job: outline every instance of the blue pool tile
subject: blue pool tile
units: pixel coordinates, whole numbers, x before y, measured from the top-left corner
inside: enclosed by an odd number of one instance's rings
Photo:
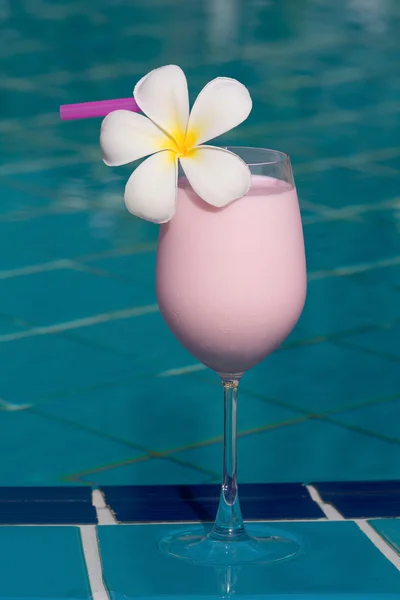
[[[301,180],[301,188],[307,190],[307,198],[311,201],[326,205],[332,209],[344,209],[350,206],[377,204],[381,202],[395,199],[398,193],[396,189],[396,177],[388,175],[385,179],[384,184],[381,177],[377,176],[373,166],[368,170],[352,170],[350,164],[347,166],[332,166],[332,169],[321,171],[316,170],[307,174],[303,173],[297,178]],[[376,241],[369,238],[373,245]],[[363,239],[368,235],[366,230]],[[395,229],[394,221],[391,226]],[[377,228],[376,233],[379,233]]]
[[[112,239],[97,237],[92,230],[90,212],[77,212],[69,214],[64,210],[60,214],[50,214],[27,220],[0,221],[0,269],[7,269],[19,268],[59,259],[73,258],[90,253],[101,252],[115,247],[116,242]]]
[[[361,264],[370,265],[382,260],[389,260],[398,255],[398,249],[396,221],[392,218],[391,223],[392,232],[389,223],[383,228],[375,215],[358,215],[355,209],[353,220],[339,219],[341,213],[331,213],[317,213],[305,220],[304,229],[305,243],[307,255],[307,267],[312,278],[314,271],[337,269],[339,267],[353,267]],[[321,198],[322,203],[325,198]]]
[[[313,481],[382,479],[395,479],[399,474],[400,446],[319,420],[312,419],[295,424],[272,428],[264,432],[240,437],[238,443],[238,474],[239,482],[274,482],[301,481],[305,483]],[[218,465],[222,458],[222,442],[186,450],[172,455],[203,468]]]
[[[135,377],[134,373],[127,373],[131,381],[118,385],[102,387],[75,393],[67,398],[61,397],[50,400],[41,406],[42,412],[50,417],[73,420],[83,426],[100,431],[115,438],[138,444],[154,451],[168,451],[185,447],[223,436],[223,391],[218,377],[214,374],[210,375],[210,383],[187,375],[164,377]],[[241,398],[242,402],[239,414],[239,430],[244,431],[292,420],[299,415],[295,412],[279,406],[267,405],[262,399],[250,397],[243,393]]]
[[[195,359],[183,348],[170,332],[156,306],[149,309],[149,313],[143,314],[136,318],[110,321],[74,331],[74,339],[81,339],[102,345],[128,355],[137,370],[143,370],[155,374],[171,369],[184,367],[195,363]]]
[[[7,486],[64,485],[71,483],[69,476],[77,473],[101,469],[109,463],[118,463],[141,456],[142,452],[127,444],[108,438],[90,430],[84,430],[80,425],[35,414],[27,410],[1,412],[0,427],[0,455],[9,457],[1,464],[1,485]]]
[[[155,283],[156,254],[155,249],[157,241],[152,242],[152,250],[141,252],[136,252],[133,254],[122,255],[117,257],[106,258],[102,258],[95,260],[91,260],[85,263],[95,268],[99,268],[124,281],[132,281],[145,283],[153,287]],[[158,230],[154,227],[155,232]]]
[[[357,334],[356,335],[348,336],[347,341],[356,346],[362,349],[369,350],[380,353],[390,359],[396,360],[397,358],[400,362],[400,346],[399,342],[400,338],[400,324],[395,324],[392,326],[389,324],[379,329]]]
[[[38,201],[42,206],[46,206],[50,202],[50,198],[44,198],[42,193],[39,198],[32,194],[32,183],[25,188],[20,189],[18,182],[11,181],[4,177],[2,180],[0,188],[3,200],[1,204],[0,213],[0,220],[7,222],[17,221],[20,219],[26,219],[26,213],[37,205]]]
[[[396,552],[400,555],[400,520],[396,519],[380,519],[370,521],[370,525],[376,530],[383,539],[391,545]]]
[[[0,374],[1,393],[4,400],[13,404],[31,405],[43,397],[55,394],[71,393],[84,387],[99,386],[106,382],[116,382],[122,378],[129,378],[132,374],[132,363],[129,358],[110,350],[54,335],[39,335],[15,340],[0,344],[0,359],[3,364],[7,364],[7,372],[3,370]]]
[[[368,274],[361,273],[354,276],[338,277],[325,277],[310,281],[308,289],[306,304],[299,324],[317,335],[329,335],[341,333],[355,333],[357,329],[385,322],[389,322],[399,317],[400,289],[393,289],[387,280],[381,279],[376,283],[368,282]],[[385,269],[381,269],[383,275],[386,271]]]
[[[303,340],[307,340],[315,334],[311,331],[297,324],[292,331],[283,343],[282,346],[285,347],[289,347],[296,344]]]
[[[256,393],[261,396],[276,398],[285,402],[292,406],[312,413],[321,414],[334,409],[355,405],[363,401],[397,393],[399,389],[399,376],[392,363],[378,356],[373,356],[360,352],[355,349],[342,347],[317,338],[316,343],[306,344],[276,352],[266,359],[263,363],[246,373],[241,382],[242,390]],[[365,378],[365,372],[370,375]]]
[[[16,487],[12,488],[0,487],[0,524],[18,524],[93,524],[97,524],[96,512],[92,504],[92,493],[90,487]]]
[[[1,527],[0,545],[1,579],[0,599],[4,600],[17,599],[53,599],[70,598],[76,600],[88,600],[91,596],[80,537],[79,529],[74,527]]]
[[[356,275],[356,279],[368,285],[381,286],[387,287],[390,291],[398,292],[400,287],[400,266],[397,252],[392,254],[392,262],[381,268],[371,269]],[[384,319],[383,323],[389,323],[388,319]]]
[[[356,519],[361,518],[371,518],[400,517],[400,481],[370,481],[368,482],[351,482],[317,483],[313,484],[317,489],[324,501],[332,505],[346,518]]]
[[[397,400],[384,402],[372,405],[368,405],[355,409],[339,412],[332,417],[335,423],[349,425],[359,430],[384,439],[388,439],[400,445],[400,433],[398,423],[400,412],[400,398]],[[399,468],[399,476],[400,474],[400,466]]]
[[[0,336],[14,333],[18,331],[26,330],[26,323],[21,319],[16,317],[4,315],[0,315]]]
[[[280,600],[288,595],[294,599],[370,599],[383,600],[400,593],[400,573],[379,552],[355,524],[347,522],[316,522],[310,523],[286,523],[274,526],[267,523],[253,526],[253,532],[259,535],[268,530],[294,537],[302,546],[302,553],[294,559],[277,563],[273,566],[243,567],[235,573],[232,566],[229,573],[233,575],[235,597],[256,598],[266,597]],[[224,591],[221,585],[227,575],[210,568],[202,568],[163,555],[158,551],[157,542],[165,536],[187,530],[189,526],[155,525],[139,525],[135,526],[99,527],[99,538],[105,583],[114,600],[122,598],[198,598],[202,597],[217,598],[224,597]],[[201,532],[201,526],[196,527]]]
[[[155,302],[155,290],[148,289],[139,284],[121,282],[84,272],[70,269],[60,269],[55,271],[48,271],[24,277],[11,278],[2,282],[3,293],[0,299],[0,312],[21,318],[33,325],[51,325],[117,311],[133,307],[151,304]]]
[[[214,521],[217,510],[220,494],[220,485],[215,485],[147,486],[114,486],[102,487],[107,504],[120,522],[152,522],[159,521],[163,522],[184,521]],[[242,484],[240,491],[240,500],[242,512],[246,520],[316,519],[325,517],[316,503],[314,503],[305,487],[301,484]]]

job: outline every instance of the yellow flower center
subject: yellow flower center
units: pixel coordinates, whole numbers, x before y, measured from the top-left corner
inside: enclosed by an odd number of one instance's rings
[[[194,153],[198,137],[197,133],[193,131],[189,131],[185,132],[181,130],[175,130],[172,134],[172,145],[171,149],[176,153],[178,158],[191,157]]]

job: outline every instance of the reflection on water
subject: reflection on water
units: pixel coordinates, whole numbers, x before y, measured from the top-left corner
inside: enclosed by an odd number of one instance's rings
[[[226,599],[233,598],[236,592],[237,582],[240,570],[240,568],[233,565],[222,569],[217,569],[215,570],[217,578],[218,593],[218,597],[222,599]]]

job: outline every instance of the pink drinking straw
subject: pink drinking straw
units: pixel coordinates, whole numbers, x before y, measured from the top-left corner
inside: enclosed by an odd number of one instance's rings
[[[64,105],[60,106],[60,116],[61,120],[73,120],[99,117],[103,117],[113,111],[123,109],[135,112],[141,112],[133,97],[129,98],[91,102]]]

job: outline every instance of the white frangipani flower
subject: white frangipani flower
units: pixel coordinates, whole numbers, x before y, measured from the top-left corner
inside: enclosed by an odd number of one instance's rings
[[[109,166],[120,166],[148,156],[130,176],[125,189],[125,203],[130,213],[156,223],[168,222],[173,216],[175,211],[179,160],[185,174],[194,191],[206,202],[216,207],[222,207],[246,194],[250,186],[251,176],[248,166],[236,155],[225,149],[203,144],[237,126],[246,119],[252,109],[252,102],[247,88],[236,80],[228,78],[217,78],[206,85],[197,98],[189,115],[189,101],[186,77],[178,66],[169,65],[154,70],[140,80],[134,88],[135,101],[146,116],[126,110],[118,110],[108,114],[102,122],[100,140],[104,162]]]

